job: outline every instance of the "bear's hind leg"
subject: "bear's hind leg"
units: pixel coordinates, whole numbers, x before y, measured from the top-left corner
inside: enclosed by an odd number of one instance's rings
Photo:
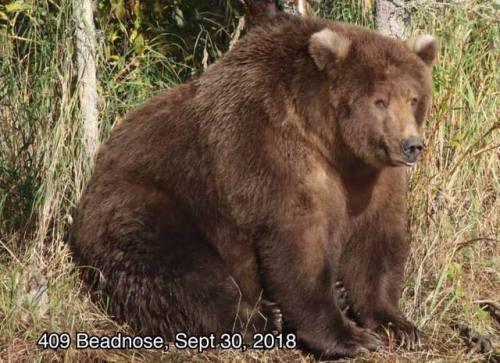
[[[138,334],[161,335],[171,340],[178,331],[193,334],[204,334],[243,330],[249,325],[258,330],[264,327],[258,311],[252,314],[254,307],[243,299],[236,282],[227,271],[224,263],[208,242],[203,238],[189,218],[182,214],[181,207],[164,192],[132,184],[125,185],[119,184],[103,198],[85,201],[71,244],[75,260],[81,267],[82,276],[92,290],[104,296],[108,311],[118,320],[127,322]]]

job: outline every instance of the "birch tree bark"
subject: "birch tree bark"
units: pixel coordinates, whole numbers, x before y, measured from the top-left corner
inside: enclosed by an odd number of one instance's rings
[[[383,34],[399,38],[407,37],[407,29],[410,19],[410,10],[409,1],[401,0],[375,0],[375,18],[377,30],[383,33]]]
[[[74,0],[73,8],[76,26],[76,42],[77,58],[78,80],[78,92],[83,123],[84,143],[89,156],[93,157],[96,151],[98,143],[98,114],[97,107],[98,97],[96,89],[96,42],[94,21],[93,17],[92,0]]]

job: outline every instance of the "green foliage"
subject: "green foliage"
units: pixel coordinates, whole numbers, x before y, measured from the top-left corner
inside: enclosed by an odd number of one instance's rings
[[[238,22],[238,17],[242,15],[238,2],[232,2],[225,0],[198,0],[192,1],[170,0],[135,1],[113,0],[98,0],[97,5],[98,50],[99,60],[98,69],[99,93],[102,97],[101,120],[101,130],[104,138],[108,135],[111,127],[122,119],[123,115],[132,107],[161,89],[184,82],[196,75],[222,55],[228,48]]]
[[[107,61],[119,63],[131,56],[143,56],[148,46],[160,54],[171,59],[175,62],[183,64],[183,69],[178,70],[184,78],[200,70],[205,66],[219,57],[227,50],[228,44],[237,22],[236,17],[240,15],[237,8],[233,7],[229,1],[217,0],[196,0],[192,1],[172,0],[135,0],[131,1],[119,0],[101,0],[97,1],[99,27],[103,33],[103,50]]]
[[[50,1],[37,1],[36,5],[19,2],[12,2],[0,7],[2,18],[0,25],[0,228],[0,235],[9,232],[23,233],[33,231],[38,212],[36,203],[43,203],[45,196],[44,183],[48,170],[47,158],[52,144],[58,141],[58,137],[65,138],[69,135],[57,133],[63,119],[75,120],[65,126],[68,134],[78,129],[78,119],[75,112],[74,103],[70,103],[74,79],[71,72],[73,63],[72,54],[73,42],[71,38],[73,26],[69,7],[63,0],[57,8]],[[52,167],[57,168],[64,160],[52,160]],[[67,147],[75,147],[79,144],[75,144]]]

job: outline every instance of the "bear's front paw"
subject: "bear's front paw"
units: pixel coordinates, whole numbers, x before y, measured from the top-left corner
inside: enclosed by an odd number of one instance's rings
[[[384,347],[384,342],[377,333],[371,330],[357,327],[350,321],[345,320],[337,325],[337,329],[342,324],[342,328],[332,332],[326,336],[324,330],[313,332],[298,331],[298,335],[303,348],[307,351],[314,354],[317,358],[322,359],[331,360],[346,357],[354,357],[358,355],[370,352]]]
[[[379,335],[372,330],[360,328],[355,326],[351,326],[352,330],[352,335],[348,338],[344,336],[337,339],[335,341],[329,349],[325,350],[325,354],[322,358],[334,359],[344,357],[352,357],[382,348],[384,344]]]
[[[268,323],[267,330],[272,332],[274,334],[278,334],[283,332],[283,318],[280,307],[279,308],[278,304],[268,300],[261,300],[261,313],[265,316]]]
[[[421,342],[419,329],[412,323],[403,317],[397,317],[399,318],[392,319],[386,322],[382,327],[385,330],[388,341],[388,345],[392,347],[393,342],[400,346],[405,347],[410,350],[414,350]]]

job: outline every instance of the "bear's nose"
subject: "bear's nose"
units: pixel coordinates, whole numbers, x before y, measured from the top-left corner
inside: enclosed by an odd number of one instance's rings
[[[408,156],[409,161],[415,161],[418,155],[423,151],[424,147],[422,140],[419,137],[415,136],[411,136],[403,140],[401,145],[403,153],[407,158]]]

